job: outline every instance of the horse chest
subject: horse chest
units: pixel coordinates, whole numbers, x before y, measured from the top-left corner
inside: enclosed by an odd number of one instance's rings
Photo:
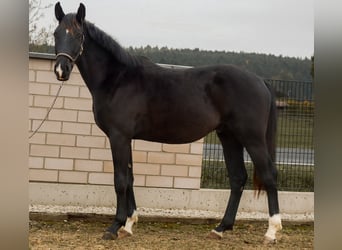
[[[129,111],[129,107],[126,105],[114,105],[113,102],[107,101],[104,99],[98,98],[94,98],[93,107],[94,118],[96,123],[101,130],[109,136],[110,130],[116,130],[121,131],[126,134],[131,133],[132,127],[131,121],[132,121],[131,117],[133,114]]]

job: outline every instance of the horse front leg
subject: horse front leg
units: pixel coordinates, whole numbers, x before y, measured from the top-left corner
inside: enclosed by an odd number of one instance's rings
[[[118,237],[132,236],[133,234],[132,228],[134,224],[138,222],[138,217],[134,193],[133,186],[134,181],[133,168],[132,154],[131,152],[128,168],[128,185],[126,195],[127,193],[127,204],[128,214],[126,222],[124,228],[122,228],[121,232]]]
[[[108,240],[112,240],[118,238],[118,233],[121,227],[125,226],[126,221],[128,214],[128,200],[127,193],[129,182],[128,176],[129,174],[129,167],[131,151],[131,140],[125,137],[119,133],[112,132],[109,138],[110,140],[111,147],[114,166],[114,184],[117,201],[116,213],[115,218],[112,224],[106,231],[103,236],[103,239]]]

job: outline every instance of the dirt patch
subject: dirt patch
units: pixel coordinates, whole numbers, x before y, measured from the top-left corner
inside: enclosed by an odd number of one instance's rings
[[[267,221],[237,221],[233,231],[226,231],[222,240],[213,240],[205,238],[215,225],[213,224],[203,224],[191,225],[187,223],[173,222],[155,222],[147,221],[139,222],[138,226],[134,226],[134,236],[113,241],[105,241],[101,239],[104,229],[109,226],[110,221],[105,221],[95,222],[91,220],[77,219],[72,220],[52,221],[44,221],[34,220],[30,221],[29,240],[30,249],[73,249],[77,250],[86,249],[187,249],[294,249],[313,249],[314,227],[314,222],[297,223],[293,222],[283,222],[283,230],[277,235],[278,243],[270,247],[265,247],[262,243],[264,234],[267,228]]]

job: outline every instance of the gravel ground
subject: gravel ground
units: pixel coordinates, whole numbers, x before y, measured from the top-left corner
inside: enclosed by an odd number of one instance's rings
[[[141,217],[153,217],[180,218],[191,218],[214,219],[220,219],[223,217],[224,211],[220,212],[207,211],[199,210],[187,210],[165,209],[158,209],[146,208],[140,207],[142,208],[138,208],[138,215]],[[29,210],[31,212],[37,213],[58,214],[86,214],[112,215],[115,214],[115,208],[109,207],[96,207],[88,206],[90,207],[72,206],[62,206],[40,205],[30,205]],[[314,221],[314,213],[298,214],[286,214],[282,213],[281,216],[284,221],[310,222]],[[264,213],[256,212],[238,212],[236,220],[255,220],[268,219],[268,214]]]

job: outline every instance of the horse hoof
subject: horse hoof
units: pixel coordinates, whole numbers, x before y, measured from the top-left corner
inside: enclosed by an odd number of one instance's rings
[[[270,238],[266,236],[265,235],[263,244],[266,245],[270,245],[278,243],[277,242],[277,240],[275,239]]]
[[[213,229],[208,235],[207,238],[212,239],[221,240],[223,236],[223,233],[222,232],[218,232]]]
[[[132,233],[129,232],[124,229],[122,229],[118,231],[118,239],[120,239],[132,236]]]
[[[118,238],[119,237],[115,234],[108,231],[107,231],[103,234],[102,239],[105,240],[114,240]]]

